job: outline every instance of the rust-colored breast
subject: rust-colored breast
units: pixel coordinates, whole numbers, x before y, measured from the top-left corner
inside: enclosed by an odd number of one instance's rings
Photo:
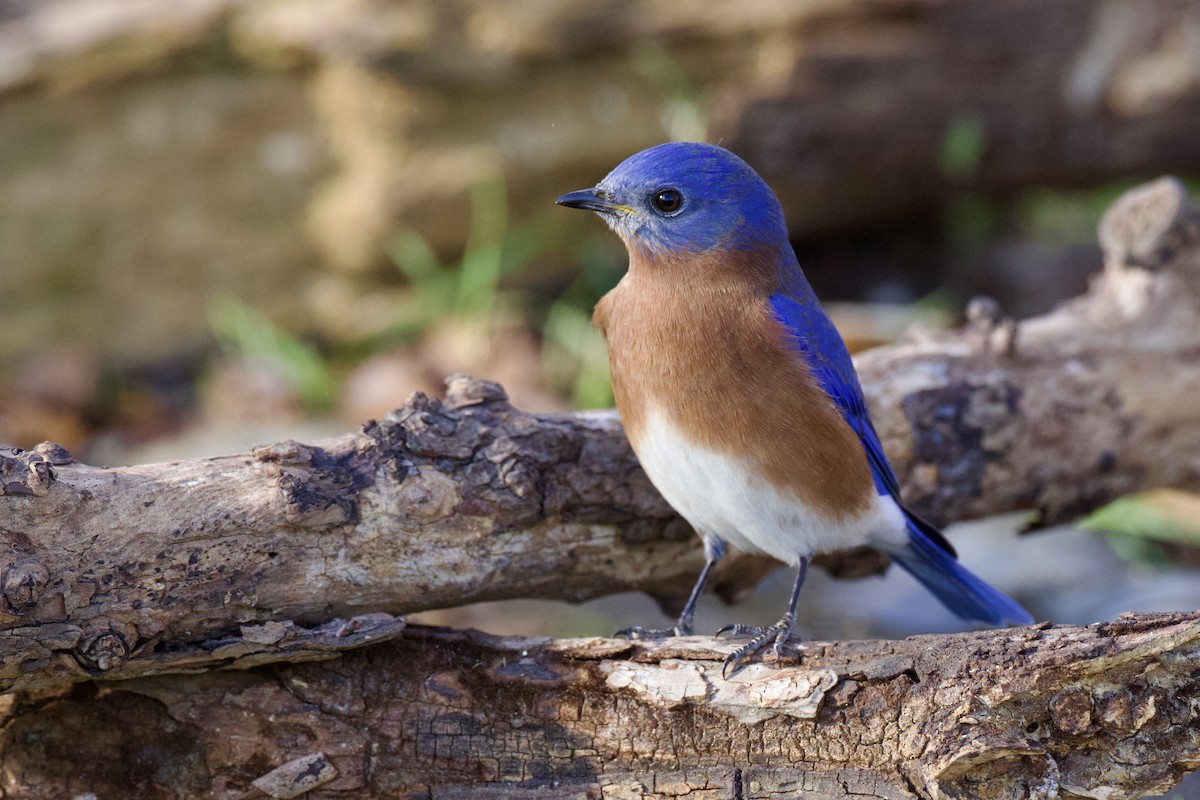
[[[770,313],[769,298],[775,284],[774,265],[765,254],[743,253],[691,256],[685,260],[634,262],[622,282],[598,303],[594,319],[607,339],[615,398],[635,452],[650,409],[663,413],[688,438],[707,449],[745,459],[778,488],[792,490],[800,501],[835,518],[863,512],[873,500],[874,488],[863,447],[823,390],[815,383],[802,359],[787,346],[785,328]]]

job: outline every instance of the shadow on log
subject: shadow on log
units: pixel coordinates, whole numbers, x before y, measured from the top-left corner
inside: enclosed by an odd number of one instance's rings
[[[652,646],[610,641],[495,640],[478,634],[406,629],[400,614],[475,601],[520,596],[577,600],[634,587],[665,597],[685,592],[702,560],[697,540],[645,481],[612,413],[535,416],[511,408],[498,385],[458,377],[443,402],[420,395],[358,433],[315,444],[277,443],[240,456],[106,470],[79,464],[58,446],[0,452],[0,531],[7,561],[0,579],[0,688],[11,691],[1,771],[11,794],[45,798],[86,791],[145,797],[460,797],[770,797],[805,791],[816,797],[975,797],[1136,796],[1163,789],[1197,763],[1196,616],[1142,617],[1086,628],[1029,628],[888,642],[809,644],[800,667],[755,665],[726,683],[712,667],[732,645],[701,637]],[[1200,219],[1177,182],[1166,178],[1123,196],[1100,225],[1107,263],[1088,295],[1045,317],[1016,324],[983,301],[973,304],[965,331],[919,337],[865,354],[859,363],[873,414],[911,502],[937,521],[1032,507],[1047,520],[1063,519],[1138,487],[1196,485],[1200,475]],[[718,577],[727,597],[752,586],[770,564],[743,556]],[[839,571],[854,572],[861,554],[841,561]]]

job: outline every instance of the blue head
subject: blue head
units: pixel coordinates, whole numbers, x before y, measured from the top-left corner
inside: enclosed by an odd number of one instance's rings
[[[721,147],[700,143],[669,143],[641,151],[622,162],[594,188],[570,193],[556,200],[559,204],[596,211],[624,241],[632,253],[636,249],[655,256],[678,252],[703,252],[715,249],[754,250],[780,247],[788,238],[779,201],[763,181],[744,161]]]

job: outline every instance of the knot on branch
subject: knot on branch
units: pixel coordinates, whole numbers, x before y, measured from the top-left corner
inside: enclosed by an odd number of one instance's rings
[[[966,323],[964,333],[973,350],[981,354],[994,354],[1011,358],[1015,353],[1018,327],[1014,319],[1003,312],[998,302],[989,297],[980,296],[972,299],[968,304],[965,310]]]
[[[53,466],[62,466],[77,463],[75,459],[63,445],[53,442],[45,441],[35,446],[34,451],[41,456]]]
[[[380,434],[399,434],[385,438],[396,439],[411,455],[450,462],[469,460],[480,447],[492,421],[487,411],[460,414],[458,409],[449,407],[441,401],[422,392],[414,392],[403,406],[388,414],[381,425],[365,430],[370,437],[383,438]]]
[[[505,391],[499,383],[475,378],[466,374],[456,373],[446,378],[446,405],[452,408],[462,408],[468,406],[489,403],[500,403],[507,404],[509,399]]]
[[[405,476],[405,496],[411,499],[429,498],[421,504],[425,521],[435,516],[455,513],[490,519],[496,529],[512,528],[556,515],[573,521],[591,519],[599,508],[610,518],[614,502],[637,510],[636,518],[651,538],[660,538],[663,523],[675,516],[643,477],[625,439],[611,436],[613,425],[601,417],[588,427],[558,416],[539,416],[512,407],[500,385],[458,374],[449,378],[446,402],[418,392],[378,423],[369,423],[362,429],[383,462],[393,463],[395,471]],[[614,475],[614,465],[626,468]],[[452,495],[454,504],[442,502]]]
[[[13,563],[4,572],[0,582],[0,601],[5,612],[19,616],[35,608],[49,580],[49,572],[45,566],[39,562],[26,560]]]
[[[289,523],[319,528],[330,528],[357,521],[359,512],[358,491],[371,483],[368,472],[354,469],[353,451],[333,454],[321,447],[288,440],[254,449],[251,453],[274,475],[285,502],[285,513]]]
[[[0,445],[0,495],[17,496],[21,495],[42,497],[48,494],[49,489],[55,478],[55,474],[51,464],[41,453]]]
[[[541,422],[533,415],[513,409],[499,385],[459,375],[450,379],[451,395],[446,403],[418,392],[385,419],[383,425],[364,431],[380,442],[391,441],[406,456],[401,460],[413,468],[406,481],[408,495],[420,489],[420,494],[440,488],[429,497],[454,498],[454,502],[423,503],[426,508],[446,516],[454,512],[493,518],[498,528],[527,524],[543,517],[544,472],[561,463],[573,461],[579,457],[581,443],[574,437]]]
[[[121,667],[129,660],[137,635],[126,625],[113,620],[98,620],[93,622],[76,649],[77,660],[89,671],[108,672]]]
[[[1176,250],[1197,237],[1197,213],[1189,206],[1185,188],[1177,178],[1167,176],[1131,189],[1116,200],[1103,216],[1098,226],[1099,239],[1110,267],[1132,266],[1155,270],[1170,262]]]

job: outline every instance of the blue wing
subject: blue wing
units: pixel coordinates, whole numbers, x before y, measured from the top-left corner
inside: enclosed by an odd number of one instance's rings
[[[797,268],[798,281],[786,292],[777,293],[769,299],[773,313],[788,331],[797,352],[862,443],[877,490],[893,497],[906,516],[909,539],[905,545],[889,550],[888,555],[922,583],[949,608],[960,616],[996,624],[1029,624],[1033,619],[1021,606],[974,575],[956,561],[954,549],[937,528],[906,508],[901,501],[898,481],[884,453],[878,436],[868,415],[861,387],[850,356],[842,339]]]
[[[833,400],[843,417],[859,437],[867,454],[875,484],[880,493],[886,493],[899,500],[899,487],[897,479],[884,453],[878,436],[868,415],[861,387],[849,353],[840,335],[814,297],[803,298],[810,302],[801,302],[786,294],[779,293],[772,296],[770,302],[776,318],[786,326],[797,348],[813,375]]]
[[[804,360],[814,377],[833,400],[840,413],[857,435],[865,451],[877,490],[894,498],[918,530],[951,556],[955,555],[954,549],[937,528],[903,506],[898,480],[885,455],[877,433],[869,417],[863,393],[850,355],[840,335],[806,284],[792,293],[778,293],[769,298],[773,313],[790,333],[798,353]]]

